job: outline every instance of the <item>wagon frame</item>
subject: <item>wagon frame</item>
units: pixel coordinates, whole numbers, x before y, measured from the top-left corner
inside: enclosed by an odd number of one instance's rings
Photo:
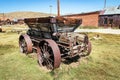
[[[21,52],[27,54],[31,53],[35,51],[37,54],[38,62],[40,66],[45,66],[49,69],[53,69],[51,70],[58,68],[60,65],[62,57],[63,58],[71,58],[77,56],[84,56],[84,57],[89,55],[91,51],[91,44],[89,40],[87,35],[86,34],[74,33],[74,30],[81,24],[81,20],[74,19],[70,19],[61,17],[45,17],[43,18],[29,18],[24,20],[27,25],[28,25],[29,29],[26,34],[21,34],[19,38],[19,42],[20,50]]]

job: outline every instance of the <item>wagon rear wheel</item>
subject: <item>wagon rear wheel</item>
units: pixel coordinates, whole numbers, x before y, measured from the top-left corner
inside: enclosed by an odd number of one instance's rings
[[[27,34],[23,34],[25,35],[21,35],[19,38],[19,45],[21,53],[27,53],[25,54],[30,53],[32,52],[32,42],[30,38]]]
[[[60,51],[57,45],[54,41],[49,39],[45,39],[45,40],[41,42],[39,46],[38,53],[37,52],[38,56],[38,61],[41,66],[45,66],[49,69],[53,69],[52,70],[59,67],[61,62],[61,58]]]
[[[78,38],[77,44],[81,45],[80,48],[80,56],[84,57],[90,55],[92,47],[91,42],[89,40],[88,36],[85,34],[83,41],[80,41]]]
[[[82,57],[90,55],[92,46],[91,47],[91,42],[88,41],[87,45],[86,43],[85,45],[82,53],[81,56],[84,56]]]
[[[92,47],[91,42],[90,42],[88,37],[87,34],[84,38],[84,45],[83,54],[80,56],[84,56],[82,57],[90,55]]]

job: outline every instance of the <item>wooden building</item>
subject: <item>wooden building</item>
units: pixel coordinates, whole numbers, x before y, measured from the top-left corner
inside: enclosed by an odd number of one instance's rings
[[[24,24],[24,19],[18,19],[17,24]]]
[[[99,26],[110,27],[119,27],[120,29],[120,6],[116,7],[111,7],[107,8],[100,12],[99,19]]]
[[[110,7],[103,9],[105,10],[91,12],[78,14],[64,15],[64,17],[72,18],[81,19],[82,19],[82,25],[80,26],[87,26],[91,27],[89,26],[99,27],[97,26],[102,27],[106,27],[104,28],[111,27],[116,27],[120,28],[120,6],[116,6],[118,7]]]

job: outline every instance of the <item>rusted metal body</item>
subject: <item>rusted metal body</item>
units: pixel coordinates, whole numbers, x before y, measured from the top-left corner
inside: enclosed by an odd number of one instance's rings
[[[35,51],[37,54],[38,60],[38,64],[39,62],[40,66],[45,66],[49,69],[54,69],[59,67],[61,62],[61,59],[64,58],[64,59],[68,58],[72,58],[76,56],[88,56],[90,54],[91,50],[91,44],[89,40],[87,35],[86,34],[74,33],[74,30],[81,24],[81,20],[72,19],[64,18],[59,16],[57,17],[53,17],[39,18],[35,18],[25,19],[25,23],[28,25],[29,29],[26,34],[22,34],[19,38],[19,42],[20,48],[22,53],[27,53],[25,54],[31,53]]]

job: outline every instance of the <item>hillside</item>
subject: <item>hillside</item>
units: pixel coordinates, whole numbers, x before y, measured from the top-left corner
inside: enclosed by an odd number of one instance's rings
[[[5,19],[7,18],[11,19],[15,19],[28,18],[41,17],[51,16],[50,15],[50,14],[38,12],[29,12],[23,11],[25,12],[14,12],[8,13],[4,13]],[[0,17],[2,20],[3,16],[3,13],[0,13]]]

